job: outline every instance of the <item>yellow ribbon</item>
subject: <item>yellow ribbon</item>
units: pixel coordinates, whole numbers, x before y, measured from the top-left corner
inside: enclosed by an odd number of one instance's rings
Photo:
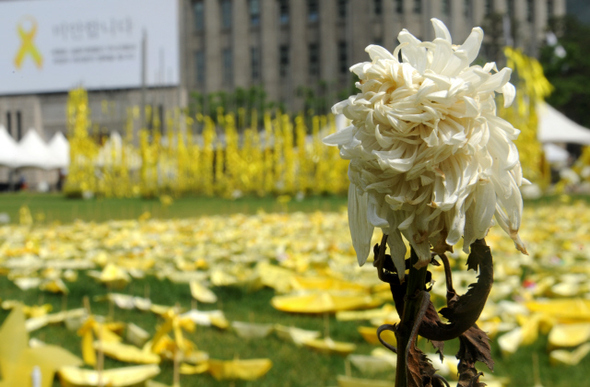
[[[21,40],[21,46],[15,58],[14,62],[17,69],[21,68],[25,57],[27,54],[31,56],[39,69],[42,68],[43,58],[41,54],[35,45],[33,41],[37,32],[37,23],[35,19],[29,16],[25,18],[32,23],[32,27],[29,31],[25,31],[21,23],[17,28],[19,36]]]

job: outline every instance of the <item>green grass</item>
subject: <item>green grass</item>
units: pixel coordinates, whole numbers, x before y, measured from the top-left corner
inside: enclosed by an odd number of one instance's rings
[[[187,335],[200,349],[209,353],[212,358],[223,359],[244,358],[271,358],[274,366],[264,378],[253,382],[235,382],[235,386],[302,386],[337,386],[336,375],[345,373],[345,362],[342,356],[320,354],[285,342],[273,335],[263,339],[254,341],[243,340],[231,332],[208,327],[198,327],[196,331]],[[513,355],[507,358],[501,356],[497,343],[493,343],[493,353],[496,363],[494,376],[509,376],[512,386],[534,386],[533,360],[534,354],[538,355],[540,377],[544,387],[587,386],[587,370],[590,366],[590,358],[585,358],[578,367],[551,367],[546,351],[547,337],[542,337],[531,346],[521,348]],[[222,308],[228,320],[291,325],[307,329],[324,330],[324,316],[288,314],[277,311],[269,304],[274,292],[267,289],[251,293],[238,288],[213,288],[220,300],[217,305],[209,306],[201,305],[201,309]],[[4,277],[0,278],[3,299],[19,299],[28,304],[50,303],[57,312],[66,301],[68,308],[82,307],[84,295],[102,295],[108,293],[105,287],[82,275],[78,281],[68,284],[70,293],[65,302],[63,296],[45,293],[35,290],[22,291]],[[135,281],[123,292],[143,297],[148,286],[153,302],[169,305],[179,304],[184,308],[191,308],[191,298],[188,286],[149,278]],[[79,337],[61,325],[44,327],[30,335],[51,344],[60,345],[81,357]],[[331,335],[335,340],[353,342],[359,347],[355,353],[368,354],[375,346],[366,343],[356,331],[358,322],[338,322],[331,316],[329,325]],[[114,308],[114,321],[133,322],[153,334],[158,318],[153,314]],[[182,386],[228,386],[229,382],[219,382],[206,374],[181,377]],[[162,373],[154,379],[169,385],[172,381],[172,364],[164,361],[161,365]],[[92,313],[109,315],[109,303],[91,301]],[[447,343],[445,354],[452,359],[457,347],[456,342]],[[129,365],[106,358],[105,368],[119,367]],[[5,319],[9,312],[0,311],[0,322]],[[377,376],[393,380],[393,373]],[[421,344],[429,352],[434,352],[428,343]],[[478,368],[487,373],[484,365],[480,364]],[[363,376],[353,369],[353,376]],[[54,386],[60,385],[56,380]]]
[[[247,358],[270,358],[273,362],[273,368],[263,379],[253,382],[237,382],[236,386],[319,386],[336,385],[336,374],[344,374],[344,359],[340,356],[326,356],[285,342],[273,335],[258,341],[243,340],[232,332],[208,327],[197,327],[196,333],[187,333],[188,338],[194,341],[200,350],[208,352],[212,358],[220,359]],[[324,330],[324,317],[317,316],[284,314],[269,306],[274,293],[267,289],[251,293],[235,288],[214,288],[220,299],[217,305],[210,306],[202,305],[200,309],[222,308],[229,321],[242,321],[291,325],[306,329]],[[154,303],[169,305],[179,304],[186,309],[191,308],[191,298],[188,286],[150,278],[134,281],[124,292],[143,297],[147,286]],[[37,290],[22,291],[4,277],[0,277],[3,299],[19,299],[27,304],[50,303],[56,311],[61,310],[64,300],[63,296],[44,293]],[[80,337],[61,326],[48,326],[32,333],[31,337],[35,337],[49,344],[60,345],[81,357]],[[68,309],[82,307],[84,295],[106,295],[107,289],[90,278],[82,278],[68,285],[70,293],[66,300]],[[356,342],[360,353],[369,353],[373,346],[364,342],[356,330],[356,322],[336,322],[332,315],[329,326],[332,337],[337,340]],[[154,314],[115,308],[114,321],[134,322],[152,334],[158,321]],[[182,376],[183,386],[227,386],[228,382],[218,382],[209,375]],[[155,380],[170,384],[172,380],[172,363],[166,362],[161,364],[162,372]],[[109,315],[109,306],[107,302],[91,302],[91,309],[94,314]],[[106,369],[130,365],[106,358]],[[9,312],[1,311],[0,316],[2,322]]]
[[[159,218],[180,218],[214,214],[253,213],[260,211],[336,211],[346,206],[346,197],[313,197],[298,201],[292,200],[285,205],[274,199],[248,197],[232,201],[216,198],[185,198],[176,200],[166,209],[159,200],[115,199],[71,200],[58,195],[14,194],[1,194],[0,199],[0,212],[8,212],[13,222],[18,222],[18,210],[23,205],[28,205],[34,217],[42,212],[46,222],[69,222],[75,219],[97,222],[112,219],[136,218],[146,211]],[[273,368],[263,379],[253,382],[235,382],[234,386],[336,386],[336,375],[345,373],[345,363],[342,357],[319,354],[283,341],[273,335],[258,341],[244,341],[231,332],[207,327],[198,327],[196,332],[187,335],[200,349],[209,353],[212,358],[224,359],[269,357],[273,362]],[[538,367],[543,387],[588,386],[586,373],[590,366],[590,357],[585,358],[577,367],[551,367],[546,349],[548,337],[542,337],[532,345],[520,348],[514,355],[507,358],[502,357],[496,342],[492,343],[493,353],[496,363],[494,375],[510,377],[512,386],[534,386],[534,357],[538,355]],[[291,325],[307,329],[324,330],[324,317],[281,313],[271,307],[270,300],[274,295],[272,290],[265,289],[251,293],[239,288],[213,288],[220,299],[214,306],[198,305],[203,309],[221,308],[229,321],[245,321]],[[5,277],[0,277],[0,296],[2,300],[18,299],[29,305],[51,303],[55,311],[59,311],[66,302],[68,309],[82,306],[84,296],[106,295],[106,288],[81,273],[78,281],[68,284],[70,291],[68,298],[35,290],[22,291]],[[178,304],[187,309],[191,307],[191,298],[188,286],[150,278],[135,280],[121,292],[141,296],[148,288],[152,302],[168,305]],[[80,338],[61,325],[42,328],[31,335],[48,343],[62,346],[80,356]],[[355,328],[368,323],[338,322],[331,316],[330,321],[330,333],[335,340],[352,342],[358,345],[357,354],[368,354],[375,347],[365,343]],[[153,334],[159,319],[151,313],[115,309],[114,320],[135,323]],[[182,376],[182,386],[228,386],[229,382],[217,382],[210,375]],[[172,384],[172,365],[167,361],[161,365],[162,373],[155,379],[168,384]],[[92,313],[108,315],[110,306],[105,302],[91,302]],[[535,200],[528,205],[546,205],[560,198]],[[450,342],[445,353],[452,359],[458,346]],[[106,368],[118,367],[128,365],[107,358]],[[0,310],[0,323],[9,313]],[[393,379],[392,373],[378,376]],[[576,197],[572,200],[588,200],[588,197]],[[362,375],[353,369],[353,377]],[[487,372],[484,366],[480,365],[482,371]]]
[[[264,198],[249,196],[231,200],[215,197],[188,197],[175,199],[171,205],[167,207],[163,205],[159,199],[121,198],[113,198],[105,199],[99,198],[86,200],[80,199],[69,199],[60,194],[10,193],[0,193],[0,213],[8,214],[12,223],[19,223],[19,209],[24,205],[28,206],[35,221],[68,223],[78,219],[86,221],[102,222],[110,220],[135,219],[148,211],[154,218],[182,218],[197,217],[207,215],[224,215],[236,213],[254,214],[259,211],[272,212],[290,212],[301,211],[305,212],[320,211],[338,211],[347,206],[347,198],[343,196],[313,196],[298,200],[292,198],[286,203],[281,203],[276,197]],[[550,196],[524,202],[526,206],[542,206],[561,201],[559,196]],[[582,200],[590,203],[590,195],[572,195],[571,201]]]
[[[320,196],[308,197],[301,200],[292,199],[285,204],[274,198],[244,197],[235,200],[231,200],[214,197],[191,197],[175,199],[169,207],[163,206],[159,199],[141,199],[137,198],[121,199],[116,198],[102,199],[69,199],[59,194],[44,194],[22,193],[12,194],[2,193],[0,197],[0,213],[7,213],[10,217],[12,223],[19,223],[19,209],[24,205],[28,206],[35,220],[42,216],[44,222],[59,222],[66,223],[78,220],[101,222],[113,219],[130,219],[137,218],[147,211],[155,218],[181,218],[196,217],[206,215],[221,215],[237,213],[253,214],[261,210],[266,212],[289,211],[337,211],[346,206],[347,200],[345,196]]]

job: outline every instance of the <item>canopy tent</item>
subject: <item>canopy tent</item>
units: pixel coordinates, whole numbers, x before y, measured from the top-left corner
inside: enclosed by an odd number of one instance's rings
[[[570,155],[567,150],[563,149],[558,145],[551,143],[544,143],[543,148],[546,159],[551,163],[567,163],[568,159],[569,159]]]
[[[18,152],[18,146],[16,142],[10,135],[7,131],[5,127],[0,125],[0,166],[4,166],[13,167],[16,156]]]
[[[590,130],[574,122],[558,111],[547,104],[543,103],[538,108],[538,140],[543,143],[573,143],[586,145],[590,145]]]
[[[70,147],[68,141],[62,133],[58,131],[49,142],[48,147],[51,154],[56,163],[51,168],[68,168],[70,163]]]
[[[14,160],[13,167],[19,168],[22,167],[27,167],[47,169],[53,169],[58,164],[58,160],[54,157],[46,143],[42,140],[37,131],[31,128],[26,133],[22,140],[18,144],[18,151]]]

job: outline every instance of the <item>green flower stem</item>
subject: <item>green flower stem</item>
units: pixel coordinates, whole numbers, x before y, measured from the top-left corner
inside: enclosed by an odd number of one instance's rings
[[[416,318],[420,308],[420,301],[419,292],[425,289],[425,285],[427,270],[427,266],[417,269],[413,266],[418,262],[418,257],[412,247],[410,261],[411,263],[409,273],[406,278],[407,284],[407,289],[405,299],[404,308],[400,323],[396,331],[397,349],[396,381],[395,387],[408,387],[408,361],[407,357],[411,338],[411,333],[414,326],[417,323]]]

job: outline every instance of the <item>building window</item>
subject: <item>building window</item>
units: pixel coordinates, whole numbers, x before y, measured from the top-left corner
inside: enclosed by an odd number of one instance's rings
[[[251,47],[251,76],[252,80],[260,80],[260,51],[258,47]]]
[[[6,114],[6,128],[9,135],[13,137],[16,141],[20,141],[22,138],[22,119],[21,112],[17,111],[12,114],[8,111]],[[13,116],[15,120],[13,128]]]
[[[465,18],[469,18],[471,15],[471,0],[464,0],[464,7],[463,5],[464,16]]]
[[[534,7],[534,3],[533,0],[527,0],[526,3],[526,19],[529,23],[533,22]]]
[[[222,28],[230,28],[232,24],[232,9],[231,0],[222,0],[221,2],[221,6]]]
[[[308,48],[309,62],[309,68],[308,68],[310,76],[315,77],[319,76],[320,70],[320,66],[319,45],[316,43],[311,43]]]
[[[223,80],[224,84],[228,85],[232,85],[233,81],[233,60],[231,48],[225,48],[222,53],[223,65]]]
[[[6,115],[6,126],[8,134],[14,137],[12,131],[12,117],[10,112],[7,112]]]
[[[382,0],[374,0],[373,2],[373,6],[374,14],[377,15],[381,15],[383,11],[383,4]]]
[[[311,22],[317,22],[319,18],[319,1],[317,0],[307,0],[308,21]]]
[[[289,46],[287,45],[281,45],[279,48],[279,72],[281,77],[285,77],[288,75],[289,67]]]
[[[15,137],[16,141],[20,141],[21,140],[23,136],[22,129],[22,118],[21,113],[20,111],[16,111],[16,135]]]
[[[516,13],[515,5],[515,1],[513,0],[507,0],[507,10],[510,16],[515,17]]]
[[[197,86],[198,85],[204,85],[205,83],[205,58],[204,51],[202,50],[197,50],[195,53],[195,66],[196,75],[195,77]]]
[[[204,5],[202,0],[200,0],[193,3],[193,5],[194,25],[195,29],[196,32],[202,31],[204,28]]]
[[[260,24],[260,1],[258,0],[249,0],[249,4],[250,24],[252,26],[259,26]]]
[[[396,12],[396,13],[401,14],[403,13],[403,0],[395,0],[396,8],[395,6]]]
[[[450,16],[450,6],[451,8],[450,0],[443,0],[442,3],[442,14],[445,16]]]
[[[552,0],[547,0],[547,20],[551,19],[553,17],[554,7],[554,1]]]
[[[281,24],[285,24],[289,23],[289,5],[288,0],[279,0],[279,16],[280,22]]]
[[[484,9],[485,15],[491,15],[493,11],[493,1],[491,0],[485,0],[485,11]]]
[[[417,14],[423,13],[422,12],[422,0],[414,0],[413,5],[413,12]]]
[[[348,0],[338,0],[338,15],[340,19],[344,19],[346,18],[347,10],[347,6]]]
[[[346,74],[348,70],[348,64],[347,47],[347,43],[344,41],[342,41],[338,43],[338,65],[340,74]]]
[[[163,124],[165,117],[165,111],[164,106],[163,104],[159,104],[156,108],[157,112],[157,116],[158,118],[160,128],[163,128]]]

